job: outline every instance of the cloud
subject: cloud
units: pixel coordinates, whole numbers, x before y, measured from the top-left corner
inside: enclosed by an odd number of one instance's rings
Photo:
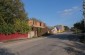
[[[74,7],[73,7],[69,9],[65,9],[62,11],[57,12],[61,14],[59,15],[66,16],[71,15],[75,13],[75,11],[78,11],[79,9],[80,8],[76,6]]]
[[[79,9],[79,7],[75,6],[76,7],[71,7],[74,9]]]

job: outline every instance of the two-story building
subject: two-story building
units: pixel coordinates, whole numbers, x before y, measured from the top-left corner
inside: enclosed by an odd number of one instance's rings
[[[46,32],[45,27],[46,29],[46,24],[36,19],[29,19],[28,21],[28,25],[32,27],[32,31],[36,32],[35,33],[35,36],[40,36]]]
[[[29,19],[28,21],[28,25],[32,27],[34,27],[45,28],[46,27],[45,23],[42,22],[35,19]]]

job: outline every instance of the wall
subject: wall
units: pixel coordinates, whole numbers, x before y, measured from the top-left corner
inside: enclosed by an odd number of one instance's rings
[[[44,25],[46,24],[41,22],[41,27],[43,28],[47,27]]]
[[[35,32],[34,31],[30,31],[28,34],[28,38],[33,38],[35,36]]]
[[[32,29],[35,33],[35,36],[39,36],[38,37],[43,35],[47,33],[49,30],[48,28],[42,28],[32,27]]]
[[[40,22],[38,21],[34,21],[34,22],[33,26],[36,27],[40,27]]]
[[[8,35],[2,34],[0,34],[0,41],[12,40],[17,39],[28,38],[28,34],[22,34],[17,33]]]

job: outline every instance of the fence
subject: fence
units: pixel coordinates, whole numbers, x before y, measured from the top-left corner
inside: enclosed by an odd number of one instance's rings
[[[22,34],[16,33],[14,34],[7,35],[3,34],[0,34],[0,41],[4,41],[9,40],[19,39],[28,38],[28,34]]]

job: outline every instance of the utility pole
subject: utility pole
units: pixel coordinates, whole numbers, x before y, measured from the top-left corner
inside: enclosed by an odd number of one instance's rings
[[[85,0],[83,0],[83,10],[84,22],[84,28],[85,26]]]

